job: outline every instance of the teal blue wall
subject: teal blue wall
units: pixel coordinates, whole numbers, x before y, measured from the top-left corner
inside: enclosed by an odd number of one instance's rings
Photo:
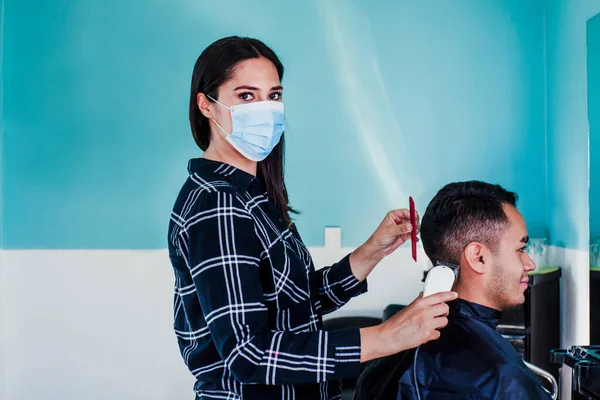
[[[296,221],[308,245],[321,245],[324,225],[342,226],[343,245],[357,245],[367,238],[389,208],[406,206],[408,195],[414,195],[422,211],[439,186],[454,180],[481,179],[505,185],[521,195],[520,205],[534,237],[547,233],[546,162],[544,104],[544,3],[540,0],[456,0],[359,2],[355,1],[310,1],[289,3],[226,1],[79,1],[5,0],[5,34],[2,73],[4,96],[2,151],[3,248],[163,248],[166,244],[166,230],[170,208],[186,174],[186,159],[200,154],[190,136],[186,112],[192,65],[202,49],[218,38],[232,34],[256,36],[275,48],[287,68],[284,80],[288,128],[287,177],[293,206],[303,211]]]
[[[598,15],[587,22],[587,62],[588,84],[588,109],[590,132],[590,236],[593,238],[600,237],[600,15]]]
[[[600,0],[580,0],[576,1],[548,0],[546,10],[547,88],[548,186],[548,207],[551,244],[573,249],[589,250],[589,146],[588,123],[586,21],[600,11]]]
[[[4,0],[0,0],[0,10],[1,14],[0,21],[0,249],[2,248],[3,240],[3,202],[4,192],[3,185],[4,165],[3,138],[3,102],[4,98],[3,93],[3,67],[4,61],[3,54],[4,32],[4,20],[3,16]]]

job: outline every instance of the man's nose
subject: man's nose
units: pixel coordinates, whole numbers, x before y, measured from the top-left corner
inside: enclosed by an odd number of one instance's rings
[[[526,257],[525,267],[525,271],[530,271],[535,270],[537,266],[536,265],[532,258],[527,254]]]

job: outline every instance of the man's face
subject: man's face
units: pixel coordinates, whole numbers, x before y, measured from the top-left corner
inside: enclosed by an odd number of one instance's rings
[[[504,310],[524,303],[525,299],[524,293],[528,285],[528,274],[537,267],[525,250],[529,238],[524,220],[520,213],[512,205],[505,205],[504,209],[509,221],[509,225],[503,233],[499,242],[498,251],[493,256],[491,278],[488,283],[486,292],[491,303],[496,305],[499,310]]]

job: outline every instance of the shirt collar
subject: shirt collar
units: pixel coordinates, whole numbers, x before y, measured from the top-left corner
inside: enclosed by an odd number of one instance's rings
[[[459,298],[448,303],[451,315],[456,315],[476,319],[494,328],[498,325],[502,316],[502,312],[495,309],[467,301]]]
[[[188,170],[190,174],[196,173],[209,172],[215,173],[223,177],[239,188],[243,192],[247,191],[250,185],[256,178],[256,177],[240,169],[224,163],[203,158],[193,158],[188,163]]]

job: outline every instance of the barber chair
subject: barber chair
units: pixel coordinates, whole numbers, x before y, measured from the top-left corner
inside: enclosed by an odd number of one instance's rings
[[[524,360],[525,365],[535,373],[535,374],[544,379],[542,382],[547,382],[551,386],[551,390],[548,390],[554,400],[558,399],[558,386],[557,381],[553,375],[547,371],[543,370],[543,369],[536,366],[525,361]]]

